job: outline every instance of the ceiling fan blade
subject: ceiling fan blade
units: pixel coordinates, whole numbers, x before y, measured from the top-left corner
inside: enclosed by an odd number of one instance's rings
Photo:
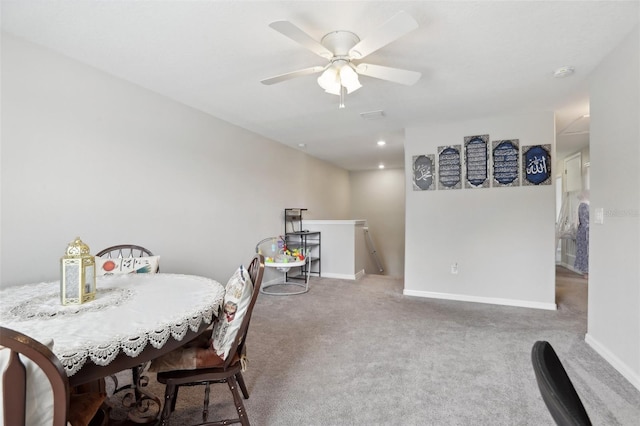
[[[358,43],[349,51],[349,55],[355,59],[360,59],[379,49],[396,40],[406,34],[418,28],[418,24],[413,17],[404,11],[400,11],[375,30],[372,35],[367,37]]]
[[[262,84],[269,85],[289,80],[294,78],[316,73],[322,71],[327,67],[323,66],[316,66],[308,68],[299,70],[283,74],[261,80]]]
[[[419,72],[395,68],[371,64],[361,63],[356,66],[356,70],[359,74],[393,82],[409,86],[415,84],[421,77],[421,73]]]
[[[314,53],[326,59],[330,59],[333,55],[333,53],[295,25],[288,21],[276,21],[269,24],[270,27],[300,44]]]

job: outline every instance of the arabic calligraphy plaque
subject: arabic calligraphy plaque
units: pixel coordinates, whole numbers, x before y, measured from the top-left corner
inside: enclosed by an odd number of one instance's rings
[[[464,136],[466,173],[465,188],[480,188],[489,187],[488,170],[488,147],[489,135]]]
[[[551,185],[551,145],[545,145],[523,146],[522,166],[524,179],[522,184],[526,185]]]
[[[427,155],[423,155],[413,156],[413,190],[435,190],[435,157],[432,153]]]
[[[504,140],[492,141],[493,169],[493,186],[519,186],[519,139],[513,139],[511,140]]]
[[[461,189],[461,145],[455,145],[453,146],[446,146],[438,147],[438,189]]]

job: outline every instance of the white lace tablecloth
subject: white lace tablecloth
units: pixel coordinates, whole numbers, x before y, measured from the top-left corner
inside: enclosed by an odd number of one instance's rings
[[[156,348],[161,348],[171,336],[180,342],[189,329],[197,331],[203,322],[210,324],[224,298],[224,287],[212,279],[196,276],[160,273],[156,274],[133,274],[98,277],[96,300],[81,305],[61,306],[59,281],[11,287],[0,290],[0,324],[4,327],[19,331],[39,341],[54,340],[53,351],[63,364],[68,376],[72,376],[79,371],[88,359],[101,366],[107,365],[122,352],[131,357],[135,357],[149,344]]]

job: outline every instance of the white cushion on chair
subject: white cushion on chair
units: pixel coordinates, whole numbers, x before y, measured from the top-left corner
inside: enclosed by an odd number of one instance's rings
[[[50,426],[53,421],[53,392],[50,383],[42,369],[28,358],[22,355],[19,356],[25,366],[27,378],[26,395],[26,425],[33,426]],[[9,361],[10,351],[7,347],[0,346],[0,372],[4,370]],[[2,422],[4,415],[4,411],[3,404],[0,404],[0,422]],[[42,343],[51,349],[54,341],[50,339]],[[1,379],[0,382],[0,399],[3,399],[3,387]]]
[[[134,273],[156,273],[158,266],[160,256],[149,256],[145,257],[110,258],[95,257],[96,267],[96,276],[123,274]]]
[[[241,325],[244,316],[250,303],[253,291],[253,284],[247,270],[241,265],[234,273],[226,285],[222,316],[219,318],[214,327],[213,334],[213,347],[216,352],[222,359],[226,359],[229,354],[230,349]]]

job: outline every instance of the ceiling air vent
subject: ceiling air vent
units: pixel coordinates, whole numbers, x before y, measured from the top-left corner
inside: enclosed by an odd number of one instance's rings
[[[368,120],[376,120],[384,118],[385,115],[383,110],[375,110],[377,111],[373,111],[360,113],[360,115],[363,119]]]

